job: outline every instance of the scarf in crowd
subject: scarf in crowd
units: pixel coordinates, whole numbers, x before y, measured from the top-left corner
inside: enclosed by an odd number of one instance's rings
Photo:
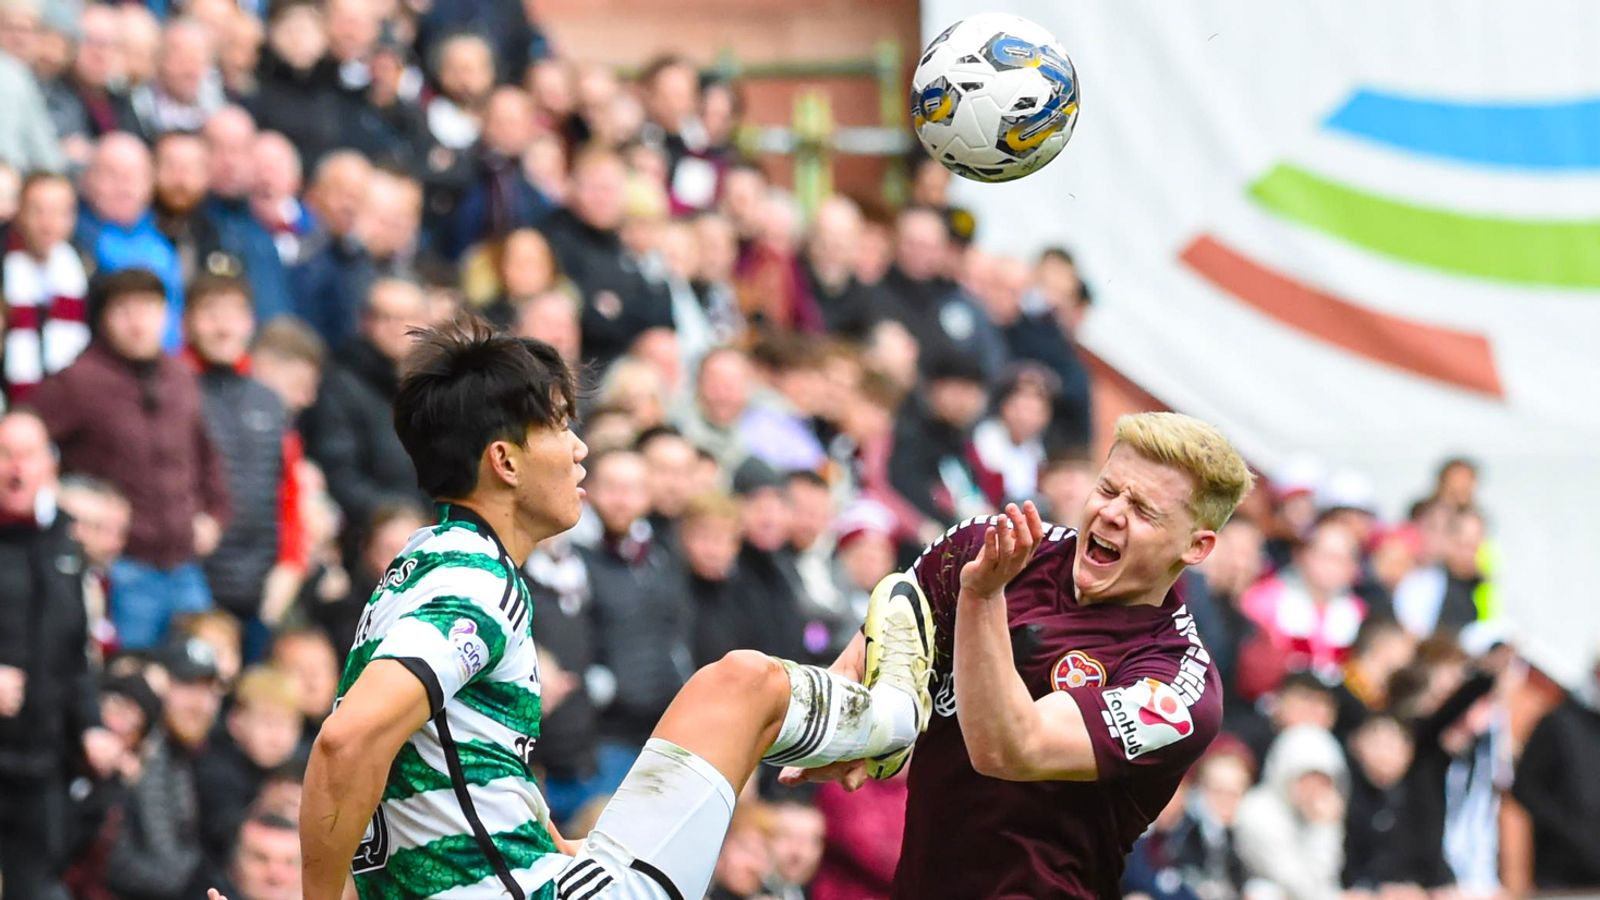
[[[8,247],[3,260],[2,282],[6,312],[3,371],[8,397],[14,402],[22,400],[45,376],[60,371],[76,359],[89,342],[85,297],[88,281],[81,259],[70,244],[59,243],[41,263],[16,244]]]

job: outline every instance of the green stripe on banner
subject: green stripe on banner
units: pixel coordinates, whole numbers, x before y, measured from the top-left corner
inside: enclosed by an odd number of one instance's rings
[[[1470,215],[1411,204],[1357,190],[1295,166],[1279,164],[1249,187],[1250,197],[1272,212],[1381,254],[1400,260],[1466,276],[1510,282],[1573,288],[1600,288],[1600,221],[1534,221]]]

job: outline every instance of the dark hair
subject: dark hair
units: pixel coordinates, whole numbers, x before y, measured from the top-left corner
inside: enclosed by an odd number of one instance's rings
[[[697,79],[697,87],[699,82],[699,74],[694,65],[684,56],[673,53],[666,53],[658,56],[648,62],[639,73],[638,81],[642,85],[653,86],[654,82],[666,71],[673,68],[687,68],[695,72]]]
[[[239,854],[245,829],[252,825],[278,831],[289,831],[298,832],[297,823],[278,812],[259,808],[253,808],[241,823],[235,836],[233,851],[235,857]]]
[[[270,644],[269,657],[281,646],[296,640],[309,640],[326,646],[337,656],[337,652],[327,632],[318,627],[309,625],[298,625],[285,628],[274,635]]]
[[[1029,361],[1011,365],[1002,374],[1000,382],[994,391],[993,404],[996,408],[1003,404],[1014,394],[1026,388],[1036,390],[1045,396],[1047,403],[1053,404],[1061,391],[1061,380],[1055,372],[1038,363]]]
[[[1095,467],[1095,462],[1088,447],[1083,445],[1072,445],[1057,449],[1050,454],[1041,466],[1041,471],[1052,471],[1058,469],[1076,469],[1093,471]]]
[[[592,484],[604,468],[616,460],[621,459],[641,459],[640,454],[629,446],[603,448],[589,456],[585,463],[587,473],[586,484]]]
[[[414,262],[414,269],[421,286],[428,290],[438,290],[459,291],[461,287],[460,269],[436,253],[423,253]]]
[[[148,269],[135,267],[102,273],[96,276],[90,285],[86,303],[91,327],[96,326],[100,317],[112,301],[128,295],[150,293],[166,298],[166,287],[158,275]]]
[[[1376,613],[1367,617],[1358,628],[1350,648],[1350,656],[1355,657],[1364,656],[1381,637],[1396,633],[1407,634],[1403,625],[1392,615]]]
[[[678,429],[670,425],[654,425],[646,429],[637,436],[634,442],[633,449],[642,453],[648,445],[659,439],[666,438],[674,438],[682,440],[686,440]]]
[[[767,337],[754,345],[748,355],[752,363],[775,373],[784,373],[800,369],[820,367],[825,359],[823,340],[812,335],[796,333],[784,333]]]
[[[1478,465],[1473,459],[1462,456],[1447,457],[1440,464],[1437,471],[1437,478],[1441,480],[1451,470],[1457,468],[1465,468],[1476,474],[1478,470]]]
[[[1408,509],[1407,520],[1414,523],[1419,522],[1425,515],[1429,514],[1439,501],[1431,496],[1414,501]]]
[[[380,504],[363,524],[364,529],[361,533],[362,546],[367,545],[379,531],[396,521],[411,518],[425,523],[429,521],[427,513],[417,504],[407,501]]]
[[[796,469],[787,473],[785,480],[787,485],[792,486],[798,482],[825,489],[829,489],[829,482],[821,475],[815,471],[807,469]]]
[[[1296,671],[1286,675],[1274,693],[1281,695],[1292,692],[1299,692],[1315,694],[1330,701],[1334,699],[1332,689],[1324,682],[1315,675],[1308,671]]]
[[[1039,254],[1037,262],[1041,263],[1051,259],[1075,267],[1076,263],[1070,251],[1060,245],[1053,245],[1043,249]]]
[[[297,755],[268,771],[265,775],[264,783],[284,783],[303,784],[307,765],[305,760]]]
[[[394,403],[393,425],[417,472],[419,487],[433,499],[464,498],[477,487],[480,461],[486,446],[497,439],[522,444],[530,427],[555,427],[564,423],[575,406],[574,376],[556,350],[543,342],[498,333],[483,319],[466,314],[443,326],[412,330],[415,341],[403,365],[403,376]]]
[[[300,7],[311,7],[315,12],[319,7],[316,0],[274,0],[268,5],[266,18],[269,25],[275,24],[290,12]]]
[[[750,363],[750,355],[738,347],[724,344],[710,348],[702,356],[696,369],[696,380],[697,384],[712,361],[723,356],[735,356]]]
[[[253,311],[254,303],[253,295],[247,282],[241,278],[232,275],[201,272],[189,284],[185,293],[185,315],[189,314],[201,305],[201,301],[226,294],[236,294],[242,296]]]
[[[861,398],[883,409],[894,412],[904,400],[904,390],[888,376],[874,370],[864,371],[857,391]]]
[[[38,185],[53,182],[59,182],[72,190],[76,198],[76,189],[70,178],[62,173],[45,170],[34,170],[23,177],[18,187],[17,196],[19,201]]]

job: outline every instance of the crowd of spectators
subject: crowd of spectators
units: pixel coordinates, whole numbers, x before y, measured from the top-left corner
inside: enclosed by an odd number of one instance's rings
[[[517,0],[151,0],[147,3],[0,0],[0,679],[0,891],[8,898],[183,898],[215,884],[237,900],[297,898],[300,766],[333,702],[360,608],[410,534],[431,519],[388,412],[412,329],[469,312],[556,347],[588,385],[580,427],[591,449],[584,521],[536,550],[522,571],[534,595],[544,721],[532,762],[564,834],[580,837],[694,667],[743,646],[803,660],[830,661],[859,625],[870,588],[953,522],[1025,498],[1072,525],[1094,480],[1089,374],[1073,339],[1091,297],[1064,249],[1023,260],[978,249],[972,216],[948,200],[949,173],[927,160],[910,160],[911,203],[893,211],[867,198],[829,197],[809,212],[735,148],[741,89],[668,55],[626,81],[605,65],[563,57]],[[1542,887],[1600,886],[1600,792],[1586,762],[1600,745],[1600,681],[1563,699],[1524,742],[1512,739],[1509,700],[1527,671],[1499,626],[1492,548],[1471,462],[1453,459],[1403,522],[1380,521],[1361,475],[1295,463],[1269,475],[1180,588],[1229,691],[1227,729],[1129,859],[1126,890],[1154,897],[1315,897],[1497,891],[1500,807],[1509,790],[1532,820],[1534,880]],[[886,896],[898,854],[904,780],[791,792],[766,775],[746,790],[716,872],[715,898],[854,900]]]

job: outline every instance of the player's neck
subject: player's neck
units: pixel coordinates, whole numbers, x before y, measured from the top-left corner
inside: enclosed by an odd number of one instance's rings
[[[494,498],[474,497],[447,501],[450,505],[469,510],[482,520],[493,532],[492,538],[501,544],[516,566],[520,568],[539,542],[550,535],[538,533],[517,520],[515,503],[509,502],[497,502]]]
[[[1164,603],[1176,579],[1173,579],[1143,592],[1130,594],[1087,595],[1074,583],[1074,593],[1080,605],[1091,606],[1122,606],[1127,607],[1145,605],[1159,607]]]

